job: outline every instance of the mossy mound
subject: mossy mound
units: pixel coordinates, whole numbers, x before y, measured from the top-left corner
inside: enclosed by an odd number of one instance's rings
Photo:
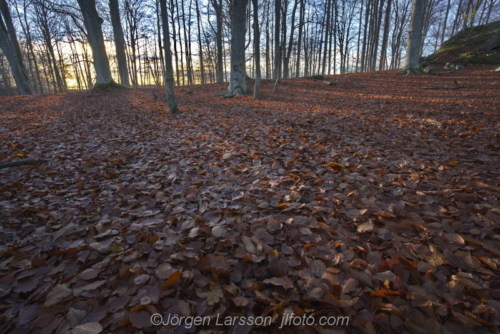
[[[128,89],[128,87],[122,85],[115,82],[116,81],[111,81],[110,83],[102,84],[96,84],[92,89],[92,91],[109,91],[115,89]]]
[[[479,64],[500,65],[500,21],[496,21],[488,24],[467,28],[459,32],[443,44],[440,50],[422,59],[429,63],[449,63],[465,65],[470,64]]]

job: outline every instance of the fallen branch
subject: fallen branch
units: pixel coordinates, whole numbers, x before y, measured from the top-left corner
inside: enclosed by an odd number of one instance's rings
[[[19,160],[2,164],[0,164],[0,169],[18,166],[22,165],[26,165],[40,163],[46,163],[50,161],[51,160],[43,159],[27,159],[25,160]]]

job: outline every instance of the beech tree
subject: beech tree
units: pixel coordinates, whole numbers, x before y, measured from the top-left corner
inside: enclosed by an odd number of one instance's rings
[[[23,60],[21,52],[14,27],[8,6],[6,0],[0,0],[0,47],[4,53],[7,59],[16,83],[19,94],[32,94],[32,91],[29,82],[26,69]]]
[[[254,45],[255,71],[254,98],[259,99],[260,97],[260,88],[261,74],[260,51],[260,32],[258,16],[258,0],[252,0],[254,11]]]
[[[96,74],[96,85],[105,85],[113,83],[108,58],[106,52],[101,26],[103,22],[102,18],[100,18],[96,9],[95,0],[77,0],[81,10],[83,17],[84,24],[86,29],[88,40],[92,50],[93,62]]]
[[[232,0],[232,12],[231,57],[230,85],[227,92],[230,94],[243,94],[247,93],[245,59],[245,44],[246,22],[246,8],[249,0]]]
[[[120,19],[120,14],[118,0],[109,0],[110,15],[113,31],[116,53],[117,60],[118,64],[118,68],[120,76],[120,83],[125,86],[130,86],[126,59],[125,48],[125,42],[123,30]]]
[[[426,0],[413,0],[413,4],[410,25],[408,33],[408,38],[406,60],[405,59],[404,69],[412,71],[420,67],[420,56],[422,39],[422,35],[424,19],[425,12]]]
[[[170,47],[170,37],[168,23],[167,9],[166,4],[166,0],[160,0],[160,8],[162,20],[162,28],[164,40],[163,47],[164,47],[165,63],[165,82],[167,93],[167,101],[171,114],[179,114],[181,113],[177,106],[174,91],[174,79],[172,61],[172,57]]]

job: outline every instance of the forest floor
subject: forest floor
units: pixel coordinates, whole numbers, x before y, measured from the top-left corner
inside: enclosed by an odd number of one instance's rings
[[[225,87],[216,84],[175,88],[183,115],[175,116],[168,113],[163,89],[120,90],[107,93],[82,93],[0,97],[0,163],[29,158],[51,159],[48,163],[0,169],[0,333],[150,333],[452,333],[497,333],[500,327],[500,77],[491,66],[472,65],[461,71],[404,76],[388,71],[327,77],[337,85],[306,79],[286,79],[276,92],[272,92],[273,80],[263,81],[261,101],[248,96],[225,98],[218,95]],[[151,315],[162,314],[165,325],[153,325]],[[186,316],[179,327],[175,316]],[[294,322],[282,326],[284,318]]]

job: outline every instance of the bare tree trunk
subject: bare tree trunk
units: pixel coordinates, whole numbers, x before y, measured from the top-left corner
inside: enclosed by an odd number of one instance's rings
[[[183,50],[182,40],[181,33],[181,29],[180,19],[181,15],[177,14],[178,34],[180,60],[180,69],[181,75],[182,85],[185,85],[185,78],[186,76],[184,71]],[[175,22],[173,14],[174,13],[174,9],[172,7],[172,22],[175,26]],[[179,5],[178,1],[175,1],[176,7],[176,9],[179,13],[178,3]]]
[[[231,43],[231,66],[230,85],[228,89],[228,94],[243,94],[247,93],[245,59],[246,9],[248,0],[232,0],[232,20]]]
[[[383,70],[386,69],[387,55],[387,48],[389,32],[390,24],[390,14],[391,10],[392,0],[388,0],[387,6],[386,8],[383,39],[382,44],[381,52],[381,56],[379,66],[379,70]]]
[[[290,35],[289,39],[288,48],[286,55],[284,58],[283,72],[283,77],[285,78],[289,78],[289,65],[293,44],[293,36],[295,28],[295,21],[296,11],[298,4],[300,0],[295,0],[293,9],[292,11],[292,15],[290,29]],[[286,20],[286,15],[285,18]]]
[[[413,0],[413,3],[411,19],[408,35],[407,53],[405,62],[404,67],[406,69],[415,69],[420,67],[420,53],[421,49],[422,37],[423,24],[425,12],[426,0]]]
[[[120,79],[120,83],[125,86],[130,86],[126,59],[125,48],[125,41],[123,31],[120,20],[120,13],[119,9],[118,0],[109,0],[110,15],[113,31],[115,43],[116,54]]]
[[[295,73],[295,77],[299,77],[300,73],[300,62],[301,52],[303,33],[304,24],[305,6],[305,0],[300,0],[300,4],[299,19],[299,31],[298,36],[297,55],[296,68]]]
[[[329,40],[330,37],[331,39],[330,28],[330,22],[331,8],[331,4],[332,0],[327,0],[326,5],[326,25],[325,29],[324,38],[322,38],[322,41],[324,45],[322,65],[321,74],[324,75],[326,74],[326,64]]]
[[[441,39],[440,44],[442,45],[444,41],[446,30],[447,23],[448,19],[449,12],[450,10],[451,0],[448,0],[445,15],[442,31],[441,35]]]
[[[96,81],[97,85],[105,84],[109,84],[113,82],[104,43],[104,40],[101,28],[103,21],[98,15],[95,4],[95,0],[77,0],[82,12],[87,33],[89,43],[92,49],[93,60],[97,78]]]
[[[463,0],[460,0],[457,9],[457,13],[456,11],[455,17],[452,28],[451,34],[452,36],[455,34],[456,30],[458,27],[460,16],[461,18],[462,6]]]
[[[46,45],[48,61],[50,62],[53,74],[55,78],[55,92],[63,92],[64,90],[61,75],[56,60],[54,49],[52,45],[52,40],[53,40],[49,26],[48,8],[46,7],[46,3],[42,0],[35,2],[35,7],[37,15],[37,20],[41,30],[43,39]]]
[[[270,39],[269,18],[269,2],[267,2],[266,5],[268,10],[264,12],[266,12],[266,79],[268,79],[272,76],[270,52]]]
[[[253,24],[254,30],[254,38],[255,72],[254,96],[254,98],[259,100],[260,96],[260,87],[261,75],[260,52],[260,32],[258,16],[258,0],[252,0],[254,11],[254,20]]]
[[[373,37],[374,35],[373,41],[372,56],[370,69],[371,71],[375,71],[378,51],[380,32],[381,23],[382,19],[383,6],[384,0],[378,0],[380,1],[380,5],[378,9],[375,6],[376,16],[375,27]]]
[[[368,24],[369,18],[369,14],[371,6],[370,7],[370,2],[367,0],[365,11],[365,18],[364,27],[363,40],[361,56],[361,72],[364,72],[366,69],[366,63],[367,39],[368,41],[367,34]]]
[[[19,94],[32,94],[32,92],[23,60],[9,10],[6,0],[0,0],[0,47],[6,56],[7,59],[16,83]]]
[[[203,51],[201,33],[201,15],[199,7],[199,0],[196,0],[195,3],[196,7],[197,21],[198,43],[199,51],[200,73],[201,79],[201,84],[205,84],[205,71],[204,66]]]
[[[162,20],[164,43],[165,65],[166,71],[165,75],[166,81],[167,101],[171,114],[177,114],[181,113],[177,106],[177,105],[174,93],[174,80],[172,62],[172,58],[170,48],[170,37],[168,25],[168,20],[166,4],[166,0],[160,0],[160,5]]]
[[[173,39],[172,44],[173,46],[175,66],[176,79],[176,83],[179,87],[180,83],[180,79],[179,62],[179,57],[177,49],[177,36],[175,24],[174,11],[174,4],[173,0],[170,0],[170,8],[172,23],[172,35]]]
[[[222,33],[222,26],[223,22],[222,11],[222,0],[219,3],[218,0],[211,0],[213,6],[216,14],[216,21],[217,27],[216,34],[217,54],[216,75],[217,79],[217,83],[223,83],[223,56]]]
[[[281,4],[281,0],[275,0],[275,41],[274,50],[275,62],[274,67],[275,65],[275,71],[274,76],[276,80],[274,87],[274,91],[278,91],[278,86],[281,74],[281,65],[280,42],[280,22]]]
[[[192,62],[190,48],[191,43],[190,42],[191,35],[190,34],[190,24],[186,29],[186,18],[184,5],[181,6],[182,10],[183,23],[184,37],[185,46],[186,60],[186,64],[188,80],[188,85],[192,85],[193,83]],[[190,0],[189,5],[189,20],[190,22],[191,12],[191,7],[192,3]]]
[[[155,0],[155,7],[157,19],[156,21],[157,25],[158,48],[159,52],[160,64],[160,71],[163,78],[163,83],[161,84],[165,84],[165,76],[164,78],[165,72],[165,66],[164,59],[162,42],[161,21],[161,15],[159,7],[159,2]]]

